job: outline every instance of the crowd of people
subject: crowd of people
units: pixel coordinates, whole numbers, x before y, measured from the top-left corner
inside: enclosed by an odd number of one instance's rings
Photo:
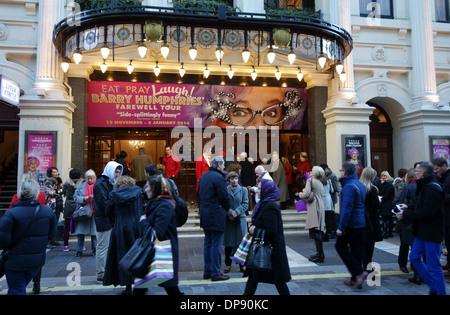
[[[213,157],[210,151],[206,151],[196,162],[200,223],[205,235],[203,248],[204,256],[203,279],[214,281],[226,281],[233,266],[232,258],[246,234],[254,236],[264,232],[265,240],[273,248],[271,272],[239,264],[239,270],[248,278],[244,294],[253,295],[259,282],[274,284],[280,294],[290,294],[287,284],[291,279],[280,211],[301,202],[306,203],[306,227],[317,251],[308,258],[311,262],[324,263],[326,254],[322,243],[336,238],[335,250],[352,276],[344,284],[359,290],[369,273],[376,242],[392,237],[394,229],[400,236],[398,265],[403,272],[408,273],[407,263],[409,258],[414,275],[410,282],[428,284],[431,294],[445,294],[444,270],[450,267],[440,265],[442,244],[450,241],[450,172],[446,159],[418,162],[412,169],[399,169],[397,178],[393,179],[387,171],[382,171],[379,178],[373,168],[365,167],[360,174],[354,162],[343,163],[339,179],[326,164],[311,167],[306,152],[301,152],[299,165],[291,166],[288,159],[273,152],[271,159],[255,167],[252,161],[244,151],[233,161],[225,161],[223,153]],[[55,243],[56,225],[61,216],[64,223],[63,250],[69,252],[69,234],[77,235],[76,257],[81,257],[85,248],[85,235],[91,235],[91,249],[96,261],[96,279],[99,284],[125,287],[123,294],[145,294],[145,290],[134,287],[134,278],[118,266],[120,261],[148,226],[153,227],[159,240],[170,240],[172,246],[174,278],[161,284],[169,295],[183,294],[178,287],[179,253],[176,216],[174,210],[178,196],[176,179],[181,167],[178,159],[166,146],[166,155],[158,167],[143,149],[129,168],[125,152],[120,152],[115,161],[109,161],[99,177],[92,169],[83,174],[75,168],[70,171],[68,180],[63,184],[55,167],[48,168],[44,192],[31,174],[25,174],[9,209],[0,221],[0,249],[9,250],[5,266],[9,294],[25,294],[26,285],[33,280],[33,292],[39,293],[40,271],[45,261],[45,248]],[[73,214],[81,208],[89,214],[83,220],[74,220]]]

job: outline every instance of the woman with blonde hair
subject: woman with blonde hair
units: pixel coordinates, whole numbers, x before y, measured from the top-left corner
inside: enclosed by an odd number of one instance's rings
[[[393,180],[388,171],[384,171],[380,173],[381,183],[379,186],[379,195],[381,199],[380,212],[382,218],[383,226],[383,238],[393,237],[392,231],[393,229],[393,219],[392,208],[393,202],[395,195],[395,188],[393,184]]]
[[[366,188],[366,198],[364,203],[366,223],[366,227],[363,233],[363,256],[362,260],[364,269],[368,267],[367,266],[372,260],[375,244],[375,243],[383,240],[379,218],[380,202],[378,196],[378,188],[373,183],[377,173],[372,167],[365,167],[361,173],[360,182],[362,182]]]
[[[309,237],[315,241],[317,253],[309,258],[309,261],[323,263],[325,257],[323,249],[323,237],[325,229],[325,216],[323,196],[324,188],[321,179],[325,176],[324,171],[320,166],[314,166],[311,173],[311,178],[307,179],[306,186],[298,195],[301,199],[307,200],[307,216],[305,229],[309,229]]]

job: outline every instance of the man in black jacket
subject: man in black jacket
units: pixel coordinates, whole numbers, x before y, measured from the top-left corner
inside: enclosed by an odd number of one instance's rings
[[[94,195],[93,203],[94,219],[96,226],[97,233],[96,234],[97,241],[96,256],[96,263],[97,283],[102,284],[106,261],[112,225],[111,219],[105,212],[106,207],[109,199],[109,194],[112,190],[115,182],[122,174],[122,165],[114,161],[110,161],[106,166],[101,176],[96,181],[93,188],[93,197]]]
[[[434,171],[439,177],[438,182],[442,185],[444,192],[444,216],[445,228],[444,239],[448,251],[450,248],[450,170],[448,167],[448,163],[446,159],[442,158],[437,158],[432,161],[434,166]],[[444,269],[449,270],[450,268],[450,255],[447,255],[447,263]]]
[[[441,250],[441,245],[444,235],[444,205],[443,190],[440,184],[436,180],[434,174],[434,168],[432,163],[428,161],[424,161],[417,165],[415,169],[417,180],[416,202],[414,209],[410,209],[404,204],[398,205],[404,210],[396,214],[399,221],[403,218],[413,221],[415,239],[410,254],[410,259],[411,263],[423,279],[430,289],[430,294],[445,295],[445,282],[440,262]],[[426,263],[422,261],[422,255],[426,255]]]
[[[210,279],[213,281],[220,281],[229,279],[229,276],[221,274],[220,269],[222,260],[221,258],[223,238],[226,227],[226,212],[230,209],[228,193],[223,172],[224,168],[224,160],[220,157],[216,157],[212,160],[210,169],[200,177],[199,183],[200,217],[200,224],[203,229],[205,234],[204,241],[204,279]]]

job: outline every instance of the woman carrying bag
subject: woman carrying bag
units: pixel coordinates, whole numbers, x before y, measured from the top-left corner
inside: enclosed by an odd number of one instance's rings
[[[141,232],[141,236],[150,226],[155,230],[157,239],[161,241],[170,240],[171,244],[173,261],[173,278],[160,284],[166,291],[168,295],[179,295],[183,294],[178,287],[179,253],[177,230],[176,223],[175,206],[175,202],[172,197],[172,193],[170,189],[170,185],[167,180],[161,175],[156,175],[149,178],[146,186],[145,191],[149,200],[145,208],[144,215],[140,216],[139,228]]]
[[[254,236],[265,231],[265,242],[272,245],[273,249],[271,260],[272,260],[272,271],[261,271],[254,268],[247,267],[245,273],[249,277],[245,288],[244,295],[252,295],[256,292],[257,286],[259,282],[274,284],[280,295],[289,295],[290,291],[286,283],[291,280],[290,271],[286,251],[286,247],[283,229],[283,225],[280,208],[278,203],[280,192],[275,183],[263,179],[260,184],[261,188],[257,191],[261,198],[252,215],[252,222],[248,232]]]
[[[228,193],[230,200],[230,208],[227,213],[227,220],[223,243],[225,247],[225,263],[226,267],[223,273],[229,273],[231,270],[231,265],[232,261],[231,258],[240,244],[241,241],[247,232],[246,215],[249,203],[248,198],[248,192],[246,188],[239,185],[239,175],[235,172],[230,172],[226,179],[231,184],[227,186]],[[242,273],[244,270],[242,266],[239,267]]]
[[[325,216],[323,196],[324,188],[321,180],[324,176],[324,170],[318,166],[314,166],[311,173],[311,178],[307,180],[306,187],[298,194],[301,199],[307,199],[307,216],[305,229],[309,229],[309,237],[315,241],[317,253],[308,259],[313,262],[323,263],[325,258],[323,247],[323,238],[325,230]]]
[[[93,188],[96,181],[96,173],[91,169],[85,172],[85,180],[79,184],[76,190],[73,198],[76,203],[84,207],[89,207],[91,210],[92,216],[86,219],[80,220],[75,222],[74,234],[78,235],[77,236],[77,248],[76,257],[81,257],[83,252],[85,241],[85,235],[91,235],[91,244],[92,252],[95,256],[96,252],[97,239],[96,236],[96,227],[94,219],[93,210],[92,203],[93,205]]]

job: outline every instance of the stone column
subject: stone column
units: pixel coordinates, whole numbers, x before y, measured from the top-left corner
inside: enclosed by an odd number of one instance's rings
[[[62,19],[64,10],[63,1],[57,0],[40,0],[39,5],[39,18],[37,48],[36,79],[32,90],[26,91],[20,102],[19,150],[18,177],[19,182],[24,169],[25,143],[25,131],[33,131],[40,132],[57,131],[56,156],[56,161],[54,165],[60,172],[63,181],[67,180],[71,164],[72,120],[72,115],[76,107],[72,101],[71,90],[70,86],[65,83],[65,75],[61,70],[59,57],[57,51],[52,42],[53,26]]]
[[[439,102],[439,97],[437,93],[436,76],[433,38],[432,27],[431,1],[415,0],[411,0],[409,8],[410,12],[411,28],[411,37],[412,71],[413,97],[411,109],[430,108],[434,108]]]
[[[370,138],[369,117],[372,113],[374,109],[364,104],[359,102],[355,88],[353,58],[353,54],[350,54],[344,62],[344,70],[347,75],[346,81],[341,83],[338,77],[329,79],[328,97],[327,108],[321,112],[325,116],[326,134],[327,161],[325,161],[330,167],[335,172],[341,168],[344,159],[342,147],[342,135],[366,135],[366,148],[367,164],[370,164]],[[338,25],[351,32],[351,13],[350,0],[329,0],[330,22]]]

